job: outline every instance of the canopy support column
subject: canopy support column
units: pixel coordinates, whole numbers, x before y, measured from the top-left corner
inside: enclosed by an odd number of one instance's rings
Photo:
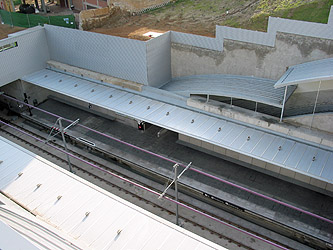
[[[285,90],[283,101],[281,113],[280,120],[281,123],[283,119],[283,117],[284,111],[286,99],[288,85],[287,87],[286,85]]]
[[[208,93],[207,96],[206,103],[208,103],[210,99],[210,95]]]
[[[310,123],[310,128],[312,128],[313,120],[314,120],[314,116],[318,100],[320,90],[321,84],[321,80],[319,83],[316,97],[313,111],[312,116],[311,125]]]

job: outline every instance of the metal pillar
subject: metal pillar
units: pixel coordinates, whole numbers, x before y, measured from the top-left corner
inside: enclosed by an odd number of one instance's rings
[[[313,111],[312,116],[311,125],[310,123],[310,128],[312,128],[313,121],[316,108],[318,100],[320,90],[321,84],[321,80],[319,83],[316,97]]]
[[[63,118],[58,118],[56,121],[54,127],[58,122],[59,124],[59,130],[61,130],[53,135],[52,134],[52,133],[54,129],[53,127],[48,137],[46,140],[46,144],[52,137],[54,137],[60,133],[61,133],[63,142],[65,149],[66,153],[69,153],[68,152],[67,146],[64,134],[66,130],[73,126],[75,126],[79,121],[79,119],[76,120],[69,125],[67,127],[63,128],[62,121]],[[66,155],[70,172],[75,173],[72,168],[70,161],[69,155],[67,154]]]
[[[207,96],[206,103],[208,103],[210,98],[210,95],[208,93]]]
[[[287,92],[288,85],[287,87],[286,85],[285,89],[283,102],[282,107],[280,119],[280,122],[282,122],[283,118],[284,111],[285,105],[285,103]]]
[[[174,182],[175,184],[175,191],[176,209],[176,225],[179,225],[179,221],[178,206],[178,182],[179,178],[183,175],[186,170],[191,166],[192,162],[190,162],[182,172],[177,176],[177,169],[179,165],[177,162],[173,167],[173,168],[175,172],[173,181],[168,185],[158,198],[159,199],[161,199],[165,194],[170,187],[171,187]]]
[[[178,164],[175,164],[174,167],[174,174],[175,190],[175,197],[177,202],[178,202],[178,181],[177,174]],[[179,225],[179,208],[178,203],[176,203],[176,225]]]
[[[11,21],[11,27],[15,26],[13,24],[13,18],[11,12],[9,12]]]
[[[64,128],[63,128],[61,119],[58,119],[59,124],[60,128],[60,133],[61,131],[62,138],[64,145],[66,153],[69,153],[68,152],[67,146],[64,134]],[[67,154],[66,155],[67,159],[70,172],[73,173],[73,171],[70,161],[69,155]]]
[[[29,14],[26,15],[29,27],[30,29],[31,26],[30,25]]]

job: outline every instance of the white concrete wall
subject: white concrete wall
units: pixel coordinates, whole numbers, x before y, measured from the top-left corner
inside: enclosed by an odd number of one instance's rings
[[[11,82],[16,80],[27,74],[29,74],[41,69],[45,68],[47,59],[49,61],[49,56],[48,47],[46,39],[45,32],[43,28],[39,26],[19,32],[13,34],[7,38],[0,40],[0,47],[8,45],[8,44],[17,43],[17,47],[16,47],[0,52],[0,87]]]

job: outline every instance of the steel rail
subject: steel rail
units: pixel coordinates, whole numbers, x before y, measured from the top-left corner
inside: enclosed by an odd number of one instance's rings
[[[316,214],[297,207],[293,205],[287,203],[268,196],[236,184],[200,170],[190,166],[189,170],[196,172],[226,184],[242,190],[281,205],[303,213],[328,223],[333,224],[333,220],[324,217]],[[90,131],[98,134],[125,145],[138,150],[146,153],[161,159],[165,160],[174,164],[178,164],[184,168],[186,168],[186,164],[183,164],[171,159],[132,144],[121,140],[114,137],[101,132],[78,123],[77,126],[79,126]],[[6,98],[17,102],[52,116],[57,118],[61,118],[66,121],[73,122],[72,120],[62,117],[53,113],[34,106],[26,103],[15,98],[9,96],[5,94],[1,94]]]
[[[113,173],[110,171],[89,162],[73,154],[69,153],[64,150],[53,145],[41,139],[22,130],[0,120],[0,123],[11,128],[20,132],[23,134],[28,136],[38,141],[46,144],[51,147],[80,161],[96,169],[120,179],[146,191],[151,193],[159,197],[161,194],[158,192],[144,186],[128,179]],[[173,199],[167,196],[162,197],[171,202],[179,205],[190,210],[203,216],[211,219],[215,221],[233,229],[237,231],[245,234],[256,239],[266,243],[272,246],[274,246],[280,249],[288,250],[288,249],[278,244],[273,242],[251,233],[237,227],[205,213],[189,206]]]

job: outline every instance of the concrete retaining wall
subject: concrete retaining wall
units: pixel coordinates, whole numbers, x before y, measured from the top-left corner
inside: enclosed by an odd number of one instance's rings
[[[291,123],[298,125],[306,126],[324,131],[326,131],[332,133],[333,129],[333,113],[322,113],[318,114],[313,115],[315,116],[309,115],[305,115],[288,118],[284,118],[286,122]]]
[[[323,39],[283,33],[277,33],[275,47],[232,40],[224,40],[220,42],[223,44],[223,51],[201,48],[195,46],[177,43],[172,43],[172,49],[171,53],[172,63],[172,76],[175,77],[190,75],[209,74],[226,74],[243,75],[267,78],[276,80],[280,78],[290,66],[310,61],[333,57],[333,39]]]
[[[290,66],[310,61],[333,57],[333,7],[332,5],[328,23],[326,24],[314,23],[270,17],[267,32],[260,32],[233,28],[222,26],[216,26],[216,38],[206,37],[175,32],[171,33],[172,51],[172,76],[176,77],[188,75],[209,74],[223,74],[250,75],[273,79],[279,79],[286,70]]]

